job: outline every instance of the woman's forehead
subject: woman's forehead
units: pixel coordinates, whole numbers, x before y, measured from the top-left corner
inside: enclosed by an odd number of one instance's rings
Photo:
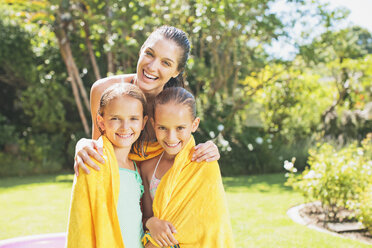
[[[179,57],[181,53],[181,49],[177,44],[176,42],[163,36],[159,34],[158,34],[148,40],[145,44],[144,49],[150,48],[151,49],[159,56],[164,57],[166,57],[173,60]]]

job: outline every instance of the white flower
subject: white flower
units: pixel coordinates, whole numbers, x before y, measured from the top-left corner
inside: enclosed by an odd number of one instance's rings
[[[247,147],[251,152],[254,148],[252,144],[248,144]]]
[[[293,167],[294,166],[292,162],[290,162],[287,160],[285,160],[284,163],[284,168],[289,171],[291,171]]]
[[[209,134],[212,139],[215,138],[215,133],[212,131],[210,131]]]
[[[362,156],[364,154],[362,149],[361,148],[357,149],[357,151],[358,155]]]
[[[263,142],[263,138],[261,137],[257,137],[255,141],[256,141],[257,144],[262,144]]]
[[[220,123],[217,127],[218,131],[220,132],[224,130],[224,126],[221,124]]]
[[[311,170],[302,178],[307,179],[311,179],[316,177],[316,174],[314,170]]]

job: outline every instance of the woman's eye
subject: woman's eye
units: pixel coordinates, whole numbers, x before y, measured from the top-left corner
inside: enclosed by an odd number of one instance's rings
[[[112,117],[111,120],[118,120],[118,118],[116,117]]]
[[[136,117],[132,117],[134,118],[131,118],[131,120],[136,121],[140,119]]]
[[[161,127],[161,126],[157,128],[160,130],[166,130],[166,128],[165,127]]]
[[[151,52],[147,51],[146,50],[145,54],[151,56],[152,58],[153,54]]]

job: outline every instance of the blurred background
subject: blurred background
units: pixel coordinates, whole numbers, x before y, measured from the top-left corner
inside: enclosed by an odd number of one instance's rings
[[[308,163],[309,151],[326,142],[337,148],[360,143],[372,129],[372,49],[371,20],[367,21],[355,9],[351,11],[336,1],[330,4],[325,0],[236,0],[222,1],[200,0],[133,1],[127,0],[37,0],[26,1],[16,0],[1,0],[0,8],[0,177],[17,176],[67,171],[72,172],[74,151],[77,140],[83,137],[90,137],[91,121],[89,110],[89,93],[91,85],[100,78],[123,73],[134,73],[140,47],[146,38],[155,28],[165,24],[178,27],[188,34],[192,47],[186,71],[187,87],[196,96],[201,124],[196,136],[198,143],[212,139],[218,146],[221,154],[220,164],[223,175],[259,174],[277,172],[284,172],[283,164],[286,160],[294,162],[299,170],[303,170]],[[352,1],[362,14],[371,8],[371,1]]]

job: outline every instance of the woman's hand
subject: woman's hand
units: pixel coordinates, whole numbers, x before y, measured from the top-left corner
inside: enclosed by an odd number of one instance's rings
[[[98,141],[89,139],[82,138],[77,142],[75,152],[74,166],[74,170],[77,176],[79,175],[79,167],[87,174],[91,173],[90,172],[88,168],[87,168],[85,164],[86,164],[96,170],[100,170],[99,166],[98,166],[92,161],[90,157],[92,157],[99,162],[103,164],[106,161],[102,158],[103,152],[102,144]]]
[[[156,248],[158,247],[154,245],[150,242],[148,242],[145,246],[145,248]]]
[[[176,233],[176,229],[174,227],[171,223],[167,221],[161,220],[155,217],[151,217],[146,223],[146,227],[149,229],[151,236],[157,243],[159,245],[162,247],[174,246],[174,245],[178,244],[178,242],[175,238],[172,233]]]
[[[220,154],[217,146],[211,141],[207,141],[206,143],[201,143],[195,146],[194,148],[194,152],[192,157],[192,161],[200,162],[203,161],[209,162],[213,161],[217,161],[220,157]]]

